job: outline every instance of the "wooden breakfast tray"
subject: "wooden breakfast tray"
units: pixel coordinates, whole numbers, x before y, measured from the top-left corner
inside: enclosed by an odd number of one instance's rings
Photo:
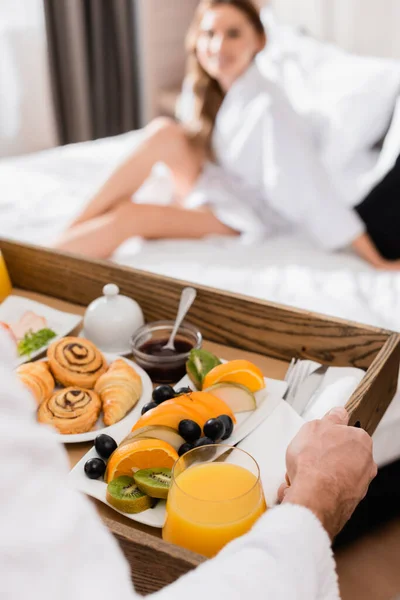
[[[199,327],[205,339],[204,347],[227,359],[248,358],[261,367],[265,375],[282,380],[292,357],[312,359],[331,366],[353,366],[365,369],[365,376],[347,404],[351,416],[349,424],[363,427],[372,435],[396,392],[400,359],[400,335],[392,332],[282,306],[260,300],[196,285],[198,297],[190,313],[190,322]],[[92,300],[100,296],[105,283],[113,282],[118,285],[122,293],[135,299],[142,307],[146,321],[174,318],[182,288],[185,282],[117,265],[107,261],[89,261],[70,255],[0,239],[0,247],[7,265],[15,293],[37,300],[55,308],[81,314]],[[106,506],[95,501],[101,517],[118,540],[131,565],[135,589],[144,594],[159,590],[206,559],[164,542],[160,538],[160,532],[126,519]],[[91,443],[66,446],[72,466],[88,451]]]

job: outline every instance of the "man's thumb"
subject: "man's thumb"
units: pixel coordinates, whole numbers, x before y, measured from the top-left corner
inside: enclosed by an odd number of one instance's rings
[[[338,407],[334,408],[326,414],[323,420],[328,420],[335,424],[344,425],[348,425],[349,421],[349,414],[344,407]]]

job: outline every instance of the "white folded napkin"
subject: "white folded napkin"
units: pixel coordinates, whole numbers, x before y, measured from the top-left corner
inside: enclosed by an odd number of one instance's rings
[[[304,423],[303,419],[282,399],[276,407],[272,414],[237,446],[252,455],[259,465],[262,483],[267,505],[270,507],[276,504],[279,487],[285,481],[286,469],[286,449]]]
[[[304,420],[308,421],[321,418],[333,408],[345,406],[365,374],[361,369],[346,367],[330,367],[323,377],[318,393],[313,400],[311,405],[308,405],[302,415]]]

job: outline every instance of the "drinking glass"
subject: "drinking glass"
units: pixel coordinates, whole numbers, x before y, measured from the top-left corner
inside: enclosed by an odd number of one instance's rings
[[[172,480],[167,502],[167,516],[163,531],[163,539],[167,541],[208,557],[214,556],[230,541],[248,532],[260,516],[265,512],[266,508],[258,464],[251,455],[237,448],[225,445],[217,444],[193,449],[184,455],[176,462],[172,472]]]
[[[11,281],[8,273],[3,255],[0,250],[0,303],[11,293],[12,289]]]

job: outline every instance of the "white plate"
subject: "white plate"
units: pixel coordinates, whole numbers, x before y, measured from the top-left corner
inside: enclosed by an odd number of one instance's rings
[[[61,311],[51,308],[44,304],[36,302],[32,300],[14,295],[9,295],[0,305],[0,320],[10,325],[18,322],[25,312],[32,311],[39,316],[44,317],[47,322],[47,327],[53,330],[57,335],[41,348],[34,352],[29,356],[19,357],[16,362],[17,366],[34,359],[44,353],[51,343],[66,336],[81,323],[82,317],[77,315]]]
[[[113,437],[118,441],[123,438],[140,416],[143,405],[151,401],[153,386],[149,376],[144,370],[135,363],[127,359],[122,357],[125,362],[134,368],[136,372],[141,376],[143,388],[141,397],[136,405],[122,420],[115,424],[110,426],[105,426],[103,420],[103,413],[101,412],[94,429],[88,432],[79,434],[57,434],[58,441],[65,443],[80,443],[94,440],[100,433],[105,433]],[[117,359],[122,358],[118,355],[114,354],[103,353],[109,365]],[[56,389],[62,389],[59,385]]]
[[[237,424],[232,436],[225,443],[231,445],[236,445],[253,431],[270,416],[281,402],[287,387],[286,382],[265,378],[266,388],[255,394],[258,406],[255,411],[237,414]],[[91,480],[84,474],[84,465],[89,458],[98,456],[93,447],[80,461],[69,474],[69,482],[71,486],[99,500],[108,505],[106,498],[106,482],[97,480]],[[132,515],[123,513],[127,518],[155,528],[162,528],[165,520],[165,502],[160,501],[154,509],[150,509],[141,513]],[[122,428],[113,436],[118,444],[129,432],[133,423],[128,427]],[[190,379],[186,376],[175,386],[177,388],[191,386]]]

